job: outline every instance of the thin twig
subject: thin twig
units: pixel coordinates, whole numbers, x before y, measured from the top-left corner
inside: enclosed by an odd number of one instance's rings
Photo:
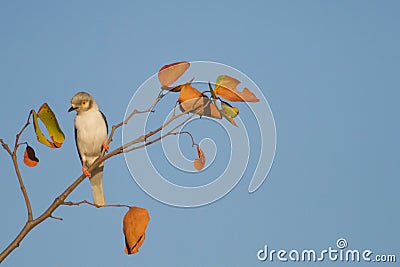
[[[159,141],[164,138],[170,135],[174,134],[174,131],[179,128],[192,118],[195,115],[192,115],[186,119],[182,122],[180,123],[171,130],[165,134],[153,140],[149,141],[144,144],[126,149],[125,148],[124,153],[127,153],[147,146]]]
[[[148,109],[140,111],[136,109],[135,109],[127,116],[125,120],[117,124],[112,126],[112,129],[109,137],[107,141],[107,144],[111,144],[109,143],[114,139],[112,139],[116,130],[122,126],[128,123],[129,121],[134,115],[139,114],[148,113],[153,111],[153,109],[161,99],[164,95],[162,91],[161,91],[155,100],[150,106]],[[104,152],[103,150],[103,154],[104,156]]]
[[[83,201],[75,202],[69,201],[65,202],[65,200],[62,204],[62,205],[73,206],[78,206],[82,204],[87,204],[93,206],[97,208],[112,207],[123,207],[130,208],[131,206],[123,204],[114,204],[98,205],[94,203],[90,202],[86,200],[81,200]]]
[[[52,215],[51,215],[48,217],[53,219],[62,221],[64,219],[60,217],[56,217]]]
[[[16,135],[15,143],[14,147],[13,154],[15,154],[20,144],[18,143],[20,138],[20,137],[25,130],[29,125],[30,123],[30,119],[32,112],[32,110],[31,110],[28,115],[27,121],[26,121],[25,125],[21,128],[20,132]]]
[[[12,152],[7,143],[5,143],[3,139],[0,138],[0,143],[1,143],[3,148],[7,151],[7,152],[12,158]]]
[[[162,130],[174,121],[179,118],[187,114],[191,113],[195,113],[205,107],[201,105],[200,106],[189,109],[177,115],[176,114],[172,115],[170,119],[169,119],[162,125],[156,129],[146,134],[127,143],[122,146],[122,151],[119,153],[124,152],[128,152],[136,149],[127,150],[127,148],[141,142],[146,142],[147,139],[154,135]],[[181,124],[187,123],[186,122],[190,119],[195,115],[191,115],[188,119],[184,119],[186,120]],[[195,104],[199,101],[197,100]],[[159,138],[156,140],[160,140]],[[140,146],[138,147],[142,147],[144,146]]]
[[[189,132],[187,131],[181,131],[179,132],[174,132],[170,134],[174,135],[178,135],[185,134],[189,135],[189,136],[191,139],[192,143],[192,147],[197,145],[199,145],[195,143],[193,135]]]

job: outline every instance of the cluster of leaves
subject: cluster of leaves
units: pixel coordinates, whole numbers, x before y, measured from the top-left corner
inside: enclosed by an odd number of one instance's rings
[[[236,102],[259,102],[259,100],[248,88],[244,88],[243,91],[238,91],[237,86],[241,83],[236,79],[227,75],[221,75],[217,77],[214,88],[209,81],[209,90],[202,92],[192,86],[193,79],[186,83],[178,85],[172,86],[175,81],[183,75],[190,66],[190,62],[178,62],[166,65],[161,68],[158,73],[158,77],[161,84],[161,89],[173,92],[180,92],[178,100],[181,111],[195,110],[195,113],[204,116],[220,119],[224,117],[231,123],[236,126],[234,119],[238,114],[240,110],[236,107],[234,107],[227,101]],[[206,96],[208,92],[211,96]],[[221,100],[221,98],[222,98],[228,101]]]
[[[37,112],[35,110],[31,110],[28,119],[28,124],[31,116],[32,116],[35,133],[38,141],[43,144],[51,148],[60,148],[65,140],[65,136],[59,125],[55,115],[47,103],[44,103]],[[24,154],[24,164],[30,167],[34,167],[38,165],[39,159],[36,157],[34,149],[26,143],[26,148]],[[45,136],[40,128],[38,119],[40,119],[44,125],[49,135],[51,140],[50,140]]]
[[[223,117],[229,121],[233,125],[237,127],[235,120],[239,113],[239,109],[226,101],[237,102],[259,102],[259,100],[247,87],[240,91],[237,88],[241,81],[227,75],[218,75],[214,87],[208,82],[209,90],[202,92],[192,85],[193,79],[185,83],[177,85],[172,85],[190,68],[190,63],[185,61],[165,65],[158,71],[158,78],[161,85],[161,89],[171,92],[179,92],[178,103],[182,112],[189,112],[204,116],[220,119]],[[197,171],[203,169],[205,162],[205,156],[199,145],[196,145],[198,157],[194,162],[194,167]]]

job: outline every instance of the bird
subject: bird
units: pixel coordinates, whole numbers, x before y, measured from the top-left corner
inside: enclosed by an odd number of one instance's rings
[[[92,189],[94,204],[101,206],[105,205],[104,193],[103,189],[102,180],[104,166],[104,162],[90,173],[89,173],[88,169],[101,154],[103,148],[108,152],[108,145],[107,141],[108,137],[108,125],[105,115],[100,110],[95,100],[89,93],[83,92],[78,92],[72,97],[68,112],[76,111],[76,116],[74,120],[75,134],[75,140],[78,153],[82,166],[82,171],[85,176],[89,177]]]

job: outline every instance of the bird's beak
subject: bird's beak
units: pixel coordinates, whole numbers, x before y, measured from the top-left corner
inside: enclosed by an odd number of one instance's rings
[[[68,112],[70,112],[77,109],[77,107],[75,107],[71,105],[71,106],[68,110]]]

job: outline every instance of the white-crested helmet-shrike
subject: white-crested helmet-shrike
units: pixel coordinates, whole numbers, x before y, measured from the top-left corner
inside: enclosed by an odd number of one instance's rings
[[[108,151],[107,136],[108,138],[108,127],[106,117],[99,109],[97,104],[91,95],[85,92],[78,92],[71,100],[71,106],[68,111],[69,112],[75,110],[77,114],[74,121],[75,131],[75,140],[78,152],[82,165],[82,170],[85,175],[90,178],[90,181],[92,188],[94,203],[98,205],[105,205],[104,193],[103,188],[102,181],[104,162],[90,173],[87,170],[100,155],[103,148]]]

